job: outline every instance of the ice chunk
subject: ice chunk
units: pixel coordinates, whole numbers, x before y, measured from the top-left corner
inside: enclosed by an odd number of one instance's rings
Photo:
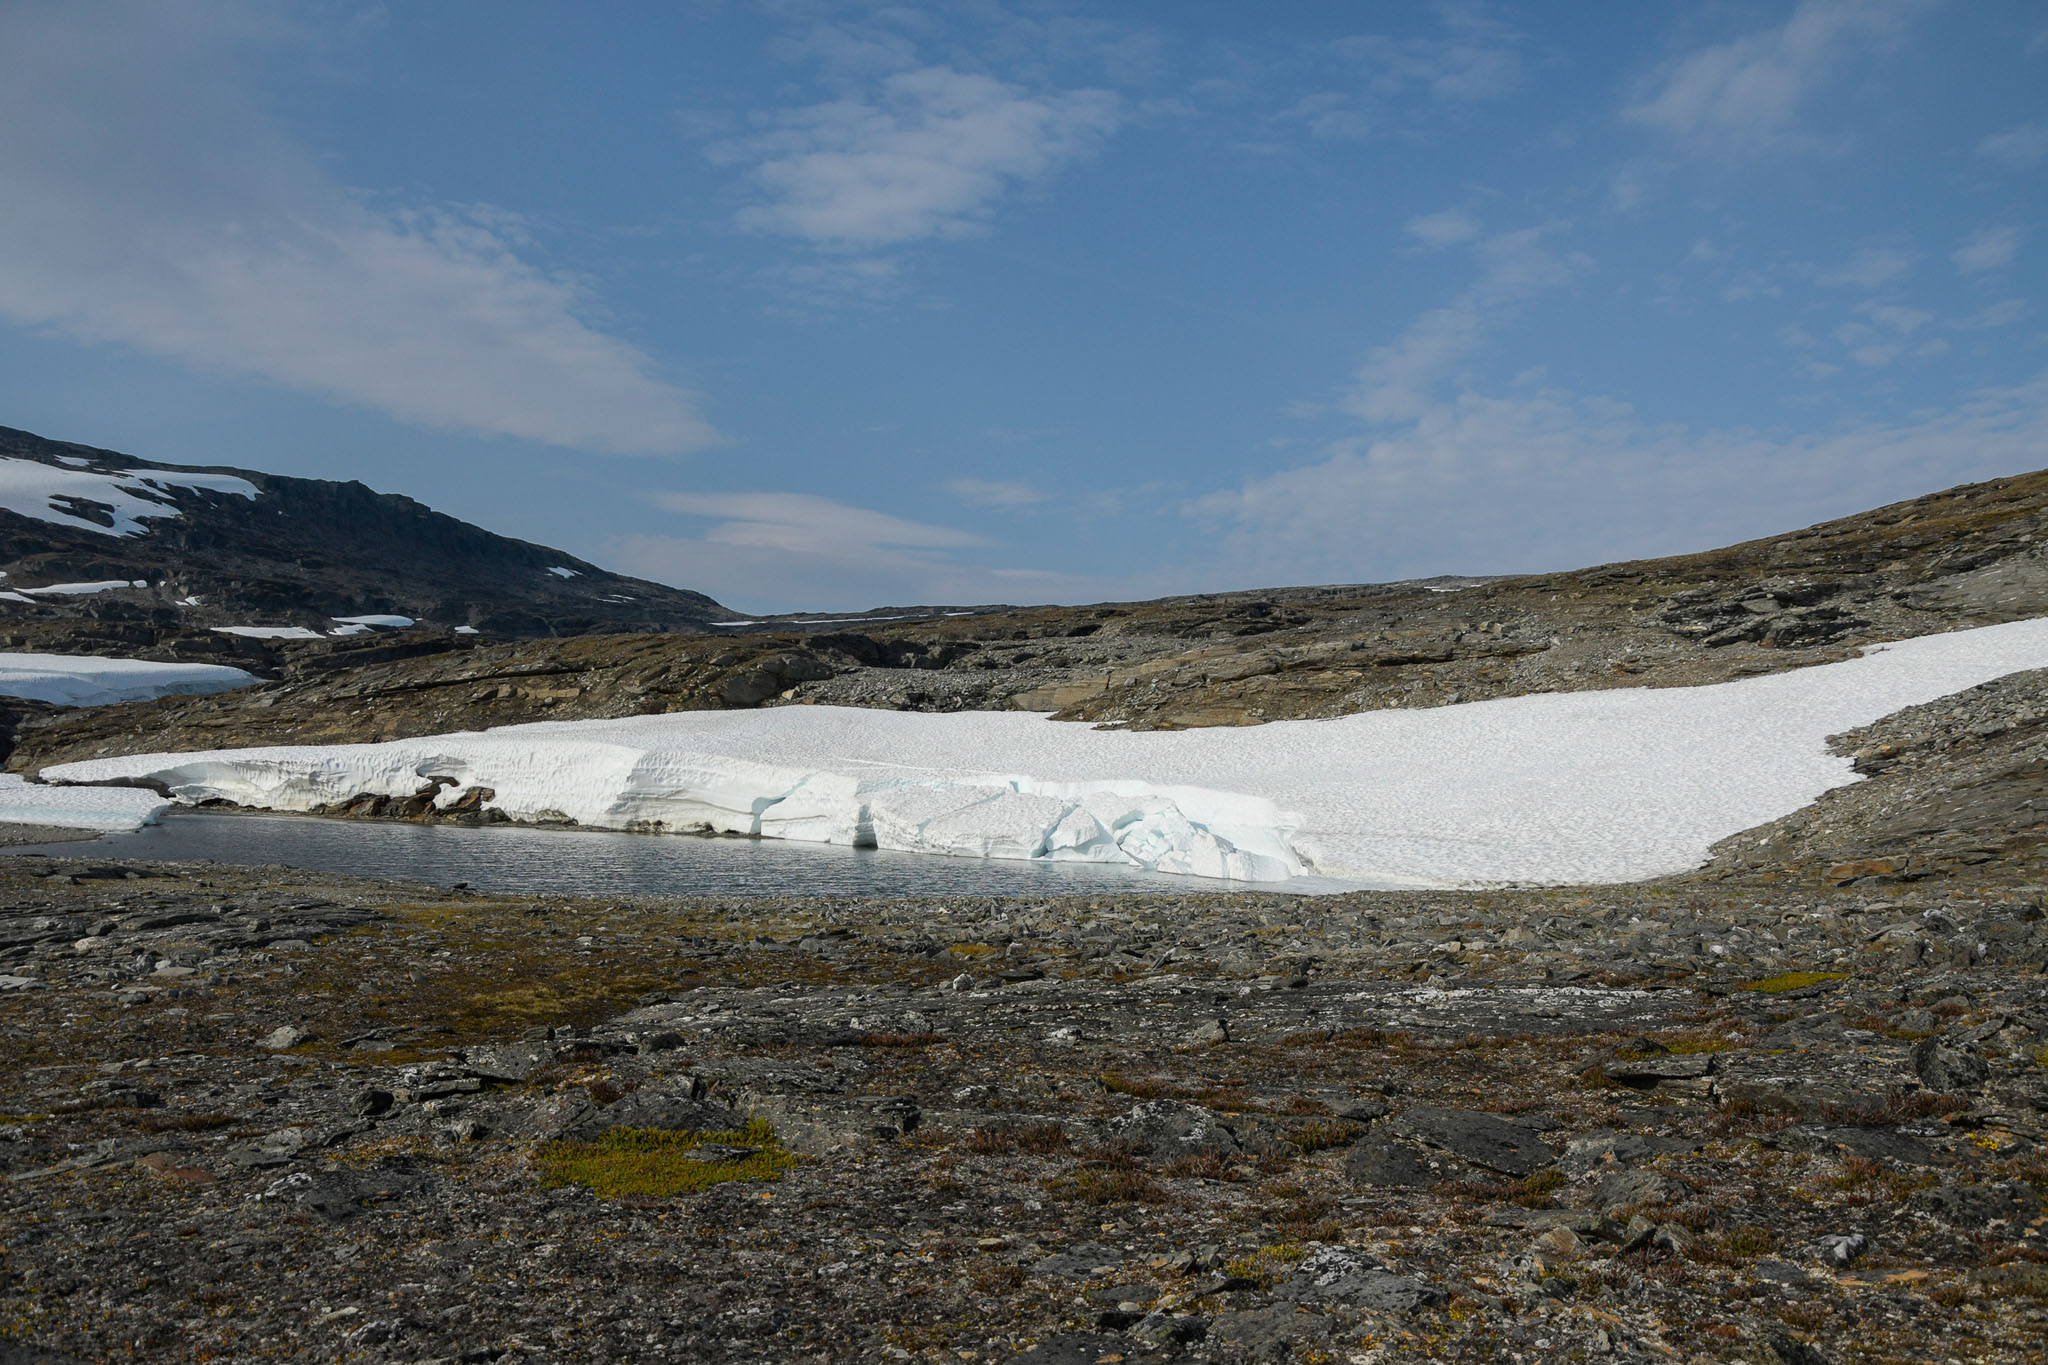
[[[41,825],[112,832],[138,829],[155,821],[172,802],[152,791],[129,787],[84,787],[31,784],[16,774],[0,774],[0,823]]]

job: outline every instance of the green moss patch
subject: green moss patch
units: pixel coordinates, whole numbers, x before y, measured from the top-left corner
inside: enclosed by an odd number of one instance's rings
[[[543,1147],[536,1157],[543,1187],[582,1186],[604,1198],[667,1198],[700,1192],[715,1185],[734,1182],[773,1182],[798,1160],[780,1146],[770,1125],[757,1119],[740,1131],[706,1132],[616,1128],[592,1141],[558,1141]]]
[[[1761,993],[1784,993],[1847,978],[1848,973],[1803,971],[1784,973],[1747,984],[1741,989]]]

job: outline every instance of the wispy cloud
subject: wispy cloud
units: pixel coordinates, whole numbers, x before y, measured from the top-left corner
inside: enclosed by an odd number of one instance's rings
[[[990,541],[974,533],[912,521],[886,513],[851,506],[818,495],[787,492],[708,494],[671,492],[652,494],[648,501],[667,510],[719,522],[704,537],[717,543],[827,556],[894,550],[935,550],[988,545]]]
[[[834,249],[867,250],[979,233],[1006,194],[1093,150],[1121,121],[1118,97],[1096,89],[1036,92],[988,76],[936,65],[889,73],[863,95],[765,115],[753,133],[714,142],[706,150],[716,161],[746,165],[756,198],[736,216],[739,227]]]
[[[945,484],[947,490],[963,502],[979,507],[1018,507],[1034,505],[1046,500],[1043,492],[1025,483],[1010,481],[990,481],[963,477],[950,480]]]
[[[1353,414],[1375,423],[1413,420],[1429,410],[1442,383],[1478,349],[1488,334],[1505,322],[1518,304],[1546,291],[1564,286],[1593,266],[1590,258],[1578,253],[1555,253],[1544,244],[1547,229],[1529,229],[1486,238],[1474,247],[1481,266],[1479,278],[1449,304],[1423,314],[1394,341],[1371,351],[1359,368],[1343,406]]]
[[[981,535],[807,494],[765,492],[725,494],[660,493],[649,496],[656,506],[713,524],[693,535],[623,535],[605,547],[608,560],[635,574],[688,586],[745,610],[855,610],[884,604],[1072,601],[1111,593],[1110,581],[1031,567],[993,566],[983,562],[996,545]]]
[[[1896,38],[1914,15],[1929,7],[1929,0],[1803,0],[1784,23],[1727,42],[1703,47],[1667,63],[1640,84],[1635,101],[1624,110],[1625,118],[1700,145],[1729,152],[1800,139],[1795,126],[1801,103],[1847,59]]]
[[[1946,325],[1959,330],[1981,330],[2010,325],[2022,320],[2030,314],[2031,308],[2025,300],[2018,298],[2008,298],[1992,304],[1970,316],[1952,321]]]
[[[1382,439],[1339,441],[1314,462],[1199,499],[1187,510],[1217,534],[1215,557],[1238,581],[1327,582],[1437,574],[1536,571],[1747,539],[1952,484],[2032,469],[2048,439],[2048,373],[2018,386],[1980,391],[1951,407],[1894,421],[1864,421],[1806,434],[1774,434],[1745,428],[1703,429],[1646,421],[1625,404],[1549,388],[1432,402],[1414,424]]]
[[[1462,210],[1452,209],[1410,218],[1404,226],[1406,232],[1427,248],[1440,249],[1469,242],[1481,234],[1482,228],[1477,219]]]
[[[2033,167],[2048,158],[2048,125],[2036,123],[2023,123],[2012,128],[1986,136],[1979,143],[1975,151],[1978,156],[2023,169]]]
[[[1519,86],[1524,74],[1524,37],[1480,3],[1443,3],[1434,6],[1444,31],[1442,36],[1412,36],[1358,35],[1338,40],[1335,49],[1358,66],[1370,90],[1386,96],[1416,89],[1440,100],[1475,101],[1499,97]]]
[[[1875,288],[1901,278],[1910,273],[1915,258],[1908,252],[1895,247],[1867,246],[1856,250],[1841,266],[1820,273],[1815,277],[1820,284],[1840,287]]]
[[[2001,268],[2010,264],[2016,256],[2021,239],[2021,231],[2016,227],[2008,225],[1980,229],[1969,236],[1951,253],[1951,260],[1959,271],[1966,274],[1973,274]]]
[[[1366,139],[1373,131],[1372,122],[1364,112],[1349,107],[1349,96],[1339,92],[1317,92],[1302,97],[1279,115],[1279,119],[1302,122],[1313,137],[1326,140],[1357,141]]]
[[[327,177],[314,154],[297,146],[247,93],[242,72],[248,58],[300,41],[271,7],[227,1],[207,7],[106,3],[0,7],[0,177],[10,205],[0,216],[0,316],[92,343],[117,342],[204,369],[257,378],[376,410],[408,423],[625,453],[681,452],[716,440],[692,396],[635,346],[595,325],[593,301],[573,279],[538,266],[516,218],[470,205],[383,206]]]

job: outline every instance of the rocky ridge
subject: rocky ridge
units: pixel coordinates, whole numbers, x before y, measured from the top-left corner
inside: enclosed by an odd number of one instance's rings
[[[0,508],[0,586],[18,595],[5,603],[0,648],[64,652],[138,652],[150,657],[193,657],[232,651],[260,658],[262,643],[220,636],[212,626],[298,627],[327,635],[342,616],[398,616],[500,637],[559,636],[598,632],[690,630],[738,617],[703,595],[614,574],[558,550],[493,534],[398,495],[376,493],[360,483],[305,479],[223,467],[194,470],[0,428],[0,461],[33,462],[58,474],[108,474],[106,497],[128,496],[163,513],[138,519],[133,533],[117,535]],[[121,528],[117,508],[87,493],[59,499],[53,510],[110,531]],[[231,477],[256,490],[254,497],[148,478],[196,474]],[[35,595],[48,584],[130,583],[90,593]]]

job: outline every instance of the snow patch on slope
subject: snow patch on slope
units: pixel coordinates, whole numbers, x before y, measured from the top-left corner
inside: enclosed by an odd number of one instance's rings
[[[64,706],[89,706],[153,699],[166,696],[213,693],[249,685],[257,679],[242,669],[219,665],[44,654],[0,653],[0,695],[46,702]]]
[[[144,532],[142,519],[180,516],[171,496],[171,489],[205,490],[255,499],[257,486],[240,477],[194,471],[146,470],[101,471],[87,467],[59,467],[27,459],[0,456],[0,509],[45,522],[123,538]],[[80,504],[99,504],[111,512],[111,526],[80,514]]]
[[[1549,694],[1430,709],[1182,732],[1098,731],[1019,712],[924,714],[807,706],[527,725],[379,744],[144,755],[63,765],[44,772],[53,781],[157,781],[185,802],[221,797],[249,806],[300,811],[369,793],[410,798],[435,778],[444,807],[483,786],[508,816],[620,829],[706,830],[964,856],[1122,862],[1195,876],[1274,880],[1303,872],[1387,886],[1621,882],[1680,872],[1702,863],[1714,841],[1786,814],[1855,779],[1848,762],[1826,752],[1825,737],[2022,669],[2048,667],[2048,621],[2037,620],[1906,641],[1843,663],[1708,687]]]
[[[251,638],[266,639],[321,639],[320,633],[305,627],[295,626],[217,626],[210,628],[215,632]]]

